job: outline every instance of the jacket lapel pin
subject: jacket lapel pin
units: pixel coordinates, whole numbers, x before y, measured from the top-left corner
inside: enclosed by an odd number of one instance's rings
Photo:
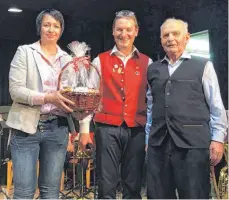
[[[116,63],[114,66],[114,69],[117,69],[118,67],[118,65]]]
[[[122,68],[120,68],[122,67],[118,68],[118,73],[120,74],[122,72]]]

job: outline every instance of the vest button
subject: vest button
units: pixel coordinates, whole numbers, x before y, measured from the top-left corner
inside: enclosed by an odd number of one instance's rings
[[[170,106],[167,105],[164,107],[168,108]]]
[[[121,88],[122,91],[125,89]]]
[[[124,115],[127,115],[127,113],[124,113]]]
[[[122,97],[122,100],[125,101],[125,97]]]
[[[121,80],[122,83],[124,80]]]
[[[170,95],[169,91],[167,94],[168,95]]]
[[[168,80],[168,83],[171,83],[171,80]]]
[[[125,107],[127,107],[127,104],[125,104]]]

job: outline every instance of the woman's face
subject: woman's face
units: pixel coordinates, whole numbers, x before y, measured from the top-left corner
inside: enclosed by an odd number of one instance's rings
[[[58,39],[60,38],[61,32],[61,25],[59,21],[58,21],[50,15],[46,14],[47,15],[44,15],[42,20],[41,27],[41,39],[43,42],[50,43],[57,43]]]

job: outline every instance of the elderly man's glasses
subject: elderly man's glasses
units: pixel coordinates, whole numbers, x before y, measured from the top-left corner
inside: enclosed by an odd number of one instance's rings
[[[131,16],[135,16],[135,13],[131,11],[127,10],[121,10],[123,11],[119,11],[115,13],[116,17],[121,17],[125,16],[130,17]]]

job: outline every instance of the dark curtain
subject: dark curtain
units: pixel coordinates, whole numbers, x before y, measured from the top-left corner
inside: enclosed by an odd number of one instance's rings
[[[200,5],[193,4],[191,0],[186,4],[177,3],[173,5],[167,5],[150,0],[144,0],[135,5],[129,3],[126,8],[133,10],[136,14],[140,25],[139,35],[136,40],[135,44],[138,49],[150,57],[155,61],[165,55],[160,43],[160,26],[167,17],[177,17],[188,21],[190,26],[191,33],[198,32],[204,30],[209,30],[210,38],[211,58],[214,64],[218,77],[224,104],[226,109],[228,109],[228,51],[227,47],[228,41],[228,36],[227,1],[222,1],[221,4],[206,0],[201,1]],[[91,46],[91,57],[92,59],[100,53],[112,48],[114,44],[114,40],[112,34],[112,23],[113,19],[111,18],[105,22],[101,21],[86,20],[72,17],[73,16],[65,16],[66,25],[64,33],[59,43],[60,47],[67,51],[67,44],[75,40],[84,41]],[[18,45],[29,43],[36,41],[36,36],[35,32],[30,32],[23,36],[23,42],[18,40],[17,41],[0,39],[0,57],[1,61],[0,70],[0,106],[5,105],[10,105],[12,102],[9,95],[8,86],[8,76],[10,63]],[[125,1],[130,3],[130,0]]]
[[[222,99],[226,110],[228,109],[228,45],[228,33],[226,27],[227,27],[227,23],[226,22],[225,27],[221,25],[221,28],[216,29],[212,29],[209,31],[210,49],[211,55],[211,59],[213,63],[217,74],[220,87]]]
[[[8,77],[9,73],[10,63],[14,55],[19,44],[19,42],[10,40],[0,39],[0,58],[1,62],[0,67],[0,106],[7,105],[11,105],[12,101],[9,94],[9,88]]]

